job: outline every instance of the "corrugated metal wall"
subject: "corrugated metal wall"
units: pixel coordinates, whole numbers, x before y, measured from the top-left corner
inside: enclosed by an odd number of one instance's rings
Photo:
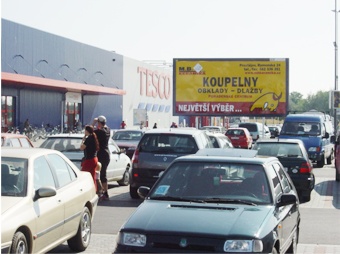
[[[1,67],[3,72],[15,73],[52,79],[63,80],[100,86],[110,87],[122,89],[123,83],[123,56],[114,53],[110,51],[104,50],[31,28],[9,21],[2,19]],[[63,95],[57,92],[48,92],[40,90],[25,90],[20,92],[20,107],[18,117],[18,123],[24,122],[26,118],[32,119],[31,123],[38,124],[52,122],[60,122],[60,116],[54,116],[60,111]],[[122,104],[122,96],[109,95],[91,96],[84,95],[83,100],[83,122],[86,123],[90,119],[102,114],[106,116],[108,120],[108,124],[113,128],[118,128],[122,117],[122,111],[120,107]],[[2,95],[7,95],[6,90],[2,89]]]

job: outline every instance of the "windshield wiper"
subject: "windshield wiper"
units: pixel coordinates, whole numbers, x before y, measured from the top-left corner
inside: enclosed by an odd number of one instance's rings
[[[239,203],[249,205],[256,206],[258,205],[252,202],[238,199],[234,199],[218,198],[207,198],[209,199],[205,199],[202,201],[209,203],[217,203],[215,202],[224,203]]]
[[[191,199],[178,197],[170,196],[159,196],[155,197],[150,197],[150,199],[155,200],[161,200],[174,201],[191,202],[200,203],[204,203],[204,201],[200,199]]]

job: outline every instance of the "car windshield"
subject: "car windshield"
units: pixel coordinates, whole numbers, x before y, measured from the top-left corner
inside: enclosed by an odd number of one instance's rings
[[[201,202],[224,203],[241,203],[253,205],[256,204],[270,204],[272,199],[268,182],[263,167],[259,165],[229,163],[209,162],[178,162],[171,165],[164,173],[153,189],[149,196],[150,199]]]
[[[52,149],[57,150],[61,152],[76,151],[81,151],[80,148],[82,140],[82,138],[74,138],[68,137],[66,138],[63,137],[59,138],[50,138],[43,142],[40,147],[43,148]]]
[[[283,126],[282,128],[281,135],[308,135],[315,136],[320,135],[321,132],[320,123],[314,122],[286,122]]]
[[[27,169],[28,163],[26,159],[2,157],[1,160],[1,196],[8,196],[23,197],[27,195]]]
[[[258,155],[272,156],[275,157],[302,157],[302,152],[298,144],[294,143],[291,143],[273,142],[271,143],[257,143],[255,147],[253,148],[258,150]]]
[[[140,140],[143,135],[143,132],[137,131],[119,131],[115,132],[112,138],[114,140],[133,140],[137,141]]]

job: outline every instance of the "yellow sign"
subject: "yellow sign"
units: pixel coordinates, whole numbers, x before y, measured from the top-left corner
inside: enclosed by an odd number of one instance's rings
[[[238,115],[277,116],[286,115],[288,103],[288,59],[174,59],[174,115]]]

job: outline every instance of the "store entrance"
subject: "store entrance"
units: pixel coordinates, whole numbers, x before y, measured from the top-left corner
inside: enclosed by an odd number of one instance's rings
[[[1,132],[6,132],[14,127],[14,123],[16,118],[15,114],[16,110],[16,98],[12,96],[1,96]]]
[[[67,132],[78,132],[82,130],[82,124],[80,120],[81,108],[81,103],[66,102],[65,108],[64,127],[64,131]]]

